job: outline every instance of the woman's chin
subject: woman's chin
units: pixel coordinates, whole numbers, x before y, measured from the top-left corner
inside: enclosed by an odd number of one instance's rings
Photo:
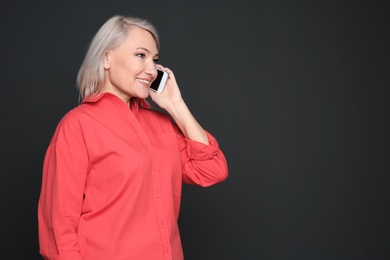
[[[137,97],[138,95],[138,98],[143,99],[145,99],[149,97],[149,89],[146,89],[146,91],[143,91],[139,93],[138,93]]]

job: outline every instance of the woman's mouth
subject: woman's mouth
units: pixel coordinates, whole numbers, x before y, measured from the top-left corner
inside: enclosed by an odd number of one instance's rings
[[[137,81],[141,83],[145,84],[149,86],[151,82],[147,80],[138,78],[136,78]]]

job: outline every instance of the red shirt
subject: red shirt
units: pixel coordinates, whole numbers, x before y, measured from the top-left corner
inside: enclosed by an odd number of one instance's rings
[[[67,113],[59,123],[47,151],[44,162],[42,184],[38,212],[40,254],[46,259],[65,260],[135,260],[184,259],[177,222],[180,205],[182,182],[203,186],[207,186],[223,181],[227,176],[227,164],[215,138],[208,133],[209,145],[204,144],[186,139],[166,114],[151,109],[144,100],[138,100],[131,110],[122,100],[112,94],[106,93],[86,100],[80,105]]]

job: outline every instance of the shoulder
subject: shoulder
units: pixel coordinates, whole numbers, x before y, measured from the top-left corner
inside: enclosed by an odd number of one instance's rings
[[[152,128],[154,132],[155,131],[159,133],[168,133],[177,132],[177,127],[175,123],[169,115],[165,112],[151,108],[141,108],[139,112],[139,117],[138,117],[141,124],[148,128]]]
[[[58,123],[56,128],[55,135],[57,135],[67,133],[72,133],[74,134],[81,131],[81,126],[86,114],[85,111],[85,107],[84,105],[80,105],[71,109],[66,113],[63,116]]]
[[[66,113],[64,115],[61,119],[59,123],[59,125],[64,124],[73,124],[80,121],[80,120],[85,112],[85,107],[84,105],[80,105],[71,109]]]
[[[57,144],[62,142],[65,140],[69,140],[74,139],[75,136],[80,136],[81,131],[80,131],[77,109],[74,108],[69,111],[61,118],[56,127],[50,143],[52,144],[57,143]],[[69,142],[64,142],[67,143]]]
[[[149,119],[159,121],[163,123],[172,124],[172,121],[169,115],[166,113],[162,111],[157,110],[153,108],[141,108],[140,110],[144,117],[151,118]]]

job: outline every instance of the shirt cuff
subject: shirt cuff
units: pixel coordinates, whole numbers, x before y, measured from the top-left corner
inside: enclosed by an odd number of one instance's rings
[[[191,140],[187,138],[186,137],[187,146],[187,150],[189,158],[195,160],[211,160],[217,154],[219,150],[219,146],[217,141],[209,132],[205,131],[208,139],[209,140],[209,144],[207,145],[203,143]]]

